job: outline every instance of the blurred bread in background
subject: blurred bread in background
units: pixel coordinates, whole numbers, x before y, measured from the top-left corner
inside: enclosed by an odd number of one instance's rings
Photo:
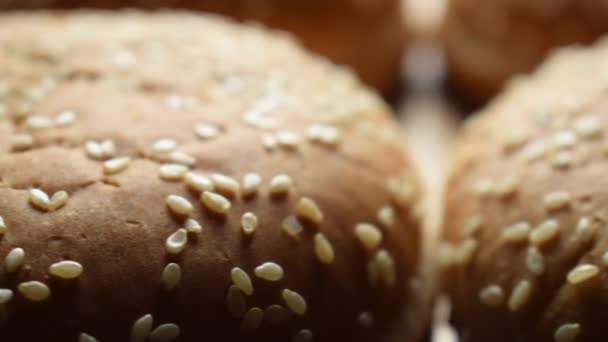
[[[385,94],[394,94],[398,89],[402,53],[404,40],[403,21],[400,0],[226,0],[109,0],[105,1],[93,0],[0,0],[0,9],[75,8],[111,8],[133,7],[150,9],[169,8],[189,9],[217,13],[245,21],[258,21],[270,27],[287,30],[298,36],[304,45],[311,50],[326,56],[337,64],[351,66],[368,85],[376,88]]]
[[[451,0],[448,6],[446,20],[443,32],[443,40],[449,65],[449,77],[450,83],[455,92],[472,104],[481,104],[500,91],[504,84],[512,75],[530,71],[546,57],[548,51],[556,47],[576,43],[590,43],[608,30],[608,1],[603,0]]]

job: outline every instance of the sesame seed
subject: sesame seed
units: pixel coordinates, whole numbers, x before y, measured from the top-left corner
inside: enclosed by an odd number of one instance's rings
[[[117,68],[121,70],[125,70],[133,67],[136,63],[136,59],[132,52],[124,49],[116,50],[112,55],[111,60],[113,65]]]
[[[516,176],[510,176],[498,182],[497,181],[493,189],[494,194],[499,198],[504,198],[502,199],[508,198],[512,196],[516,193],[519,180]]]
[[[516,284],[510,295],[508,303],[508,307],[510,311],[515,312],[519,311],[528,301],[531,295],[532,291],[532,283],[528,280],[522,280]]]
[[[469,237],[462,241],[453,251],[452,259],[454,263],[460,265],[464,265],[468,263],[471,259],[474,253],[478,246],[478,241],[474,238]]]
[[[279,131],[276,135],[276,141],[278,145],[283,147],[285,148],[292,149],[296,147],[299,143],[300,142],[300,138],[299,134],[296,133],[291,131],[285,131]]]
[[[505,150],[510,151],[516,149],[525,144],[529,137],[529,133],[519,130],[521,131],[510,131],[507,136],[503,138],[503,146]]]
[[[198,192],[211,191],[214,189],[213,184],[210,179],[200,174],[194,173],[189,171],[185,176],[185,183],[192,189]]]
[[[2,305],[8,303],[13,297],[13,291],[9,289],[1,289],[0,287],[0,305]]]
[[[160,166],[159,171],[159,175],[161,179],[168,181],[177,181],[183,179],[188,171],[188,167],[184,165],[178,164],[170,163],[168,164],[164,164]]]
[[[48,96],[49,92],[49,89],[41,85],[37,85],[30,88],[26,88],[24,92],[27,97],[27,99],[36,102],[40,101]]]
[[[527,222],[518,222],[505,228],[501,233],[500,240],[507,243],[516,243],[520,242],[527,241],[531,230],[531,225]]]
[[[360,223],[355,226],[355,235],[360,242],[365,247],[369,250],[375,250],[381,243],[383,238],[383,234],[378,227],[372,224],[366,223]]]
[[[246,114],[244,118],[245,123],[251,127],[260,129],[264,130],[268,130],[276,127],[276,119],[272,117],[264,116],[258,114],[254,112],[249,112],[251,113]]]
[[[391,195],[393,200],[397,203],[401,205],[409,205],[414,198],[416,191],[414,185],[402,179],[398,178],[391,178],[387,183],[387,187]]]
[[[262,180],[260,176],[256,173],[248,173],[243,177],[242,186],[242,190],[243,194],[245,197],[250,196],[252,196],[257,193],[261,184]]]
[[[500,306],[504,302],[505,296],[504,290],[498,285],[489,285],[480,290],[479,294],[479,298],[482,303],[488,306],[495,307]]]
[[[48,117],[40,115],[30,115],[26,120],[26,124],[29,129],[33,131],[41,130],[51,128],[53,125],[53,121]]]
[[[556,192],[551,192],[545,195],[543,199],[544,207],[545,205],[546,210],[550,211],[554,211],[565,208],[569,205],[571,201],[571,197],[569,193],[565,191],[554,191]]]
[[[309,127],[308,132],[308,137],[311,142],[315,142],[328,145],[334,145],[338,143],[340,139],[340,133],[338,129],[334,127],[326,125],[316,124]]]
[[[286,233],[293,238],[297,238],[304,228],[302,226],[295,216],[291,215],[282,220],[281,229]]]
[[[154,142],[152,149],[155,153],[168,153],[174,151],[177,147],[177,142],[173,139],[167,138],[163,138]]]
[[[135,321],[131,329],[131,338],[130,342],[145,342],[148,338],[152,330],[154,322],[153,316],[150,314],[146,314]]]
[[[84,146],[85,154],[90,158],[97,160],[102,160],[114,156],[115,152],[115,148],[114,143],[110,140],[106,140],[105,142],[99,143],[95,141],[87,141]]]
[[[249,333],[255,332],[259,327],[264,319],[264,311],[258,307],[254,307],[249,309],[245,315],[242,321],[240,329],[242,332]]]
[[[269,281],[274,282],[282,280],[284,275],[284,271],[282,267],[278,264],[273,262],[267,262],[262,264],[255,268],[254,273],[258,278]]]
[[[564,169],[569,167],[572,166],[573,162],[573,158],[574,158],[572,153],[568,151],[561,151],[555,155],[552,160],[552,166],[557,169]]]
[[[483,218],[479,215],[473,215],[467,219],[464,223],[462,227],[461,234],[461,236],[466,237],[474,235],[480,229],[483,222]]]
[[[391,288],[395,286],[397,282],[397,279],[394,260],[391,254],[385,249],[380,249],[376,254],[375,259],[378,269],[378,273],[383,282],[385,286]]]
[[[277,145],[278,144],[276,139],[274,136],[270,135],[264,135],[262,138],[262,146],[267,150],[273,150]]]
[[[196,158],[192,156],[191,155],[181,151],[175,151],[170,153],[169,158],[169,159],[172,163],[189,166],[192,166],[196,164]]]
[[[322,132],[325,127],[322,125],[316,124],[309,127],[307,133],[308,137],[310,141],[317,142],[321,140]]]
[[[176,324],[168,323],[166,324],[162,324],[157,327],[150,333],[149,338],[150,342],[168,342],[176,340],[180,334],[180,328]]]
[[[166,96],[165,102],[165,106],[169,109],[173,111],[178,111],[184,109],[184,98],[178,95],[173,95]]]
[[[335,257],[335,253],[332,245],[330,241],[326,238],[324,234],[320,233],[316,233],[314,237],[314,250],[317,257],[322,263],[329,264],[333,263]]]
[[[47,285],[41,282],[37,281],[30,281],[26,282],[23,282],[18,285],[17,290],[26,298],[31,301],[36,302],[40,302],[46,300],[50,295],[50,290]]]
[[[173,263],[168,263],[163,270],[161,278],[164,286],[165,290],[172,291],[179,283],[181,279],[182,275],[182,270],[179,264]]]
[[[181,196],[175,195],[170,195],[166,197],[166,203],[170,210],[176,214],[181,215],[189,215],[194,209],[192,205],[189,200]]]
[[[252,282],[250,276],[245,271],[238,267],[234,267],[231,271],[231,278],[233,283],[246,295],[251,296],[254,291]]]
[[[25,257],[25,251],[21,248],[14,248],[5,256],[5,265],[7,273],[14,273],[23,265]]]
[[[395,213],[392,207],[390,206],[385,206],[381,208],[380,208],[377,213],[377,218],[381,225],[387,228],[394,226],[396,218],[395,217]]]
[[[187,233],[186,229],[181,228],[172,234],[167,238],[165,246],[168,253],[173,254],[178,254],[182,252],[185,248],[188,241]]]
[[[240,187],[239,183],[233,178],[225,175],[219,174],[213,174],[211,177],[214,187],[215,191],[230,196],[235,196],[238,194]]]
[[[84,333],[81,333],[79,336],[79,342],[97,342],[98,340],[92,336],[88,334]]]
[[[360,312],[357,318],[357,324],[362,327],[368,329],[372,328],[374,324],[375,320],[373,314],[370,312]]]
[[[573,342],[578,336],[580,334],[581,328],[580,324],[576,323],[566,323],[557,328],[554,334],[554,338],[555,342]]]
[[[74,261],[67,260],[52,264],[49,268],[48,272],[50,274],[63,279],[74,279],[79,277],[83,273],[83,268],[81,264]]]
[[[43,210],[48,210],[49,206],[50,200],[49,196],[43,191],[40,189],[35,188],[30,190],[29,195],[29,199],[30,203],[34,205],[36,207]]]
[[[576,230],[576,234],[578,238],[581,242],[588,242],[592,240],[597,230],[597,226],[593,224],[591,219],[587,217],[581,217],[577,224]]]
[[[575,133],[571,131],[565,130],[563,131],[557,132],[554,136],[553,141],[554,145],[558,148],[567,148],[572,147],[576,144],[578,139]]]
[[[440,241],[438,248],[438,262],[441,267],[444,268],[453,264],[455,260],[454,261],[455,246],[451,242],[447,241]]]
[[[579,118],[574,121],[574,128],[577,133],[583,138],[587,139],[596,137],[600,135],[602,129],[601,125],[599,121],[596,117],[585,116]]]
[[[66,204],[69,197],[69,194],[65,191],[56,191],[51,197],[48,205],[47,210],[52,211],[56,210],[62,207]]]
[[[233,317],[238,318],[242,317],[245,313],[246,309],[246,303],[244,295],[241,291],[236,285],[232,285],[228,290],[227,297],[226,296],[227,305],[228,309],[233,316]]]
[[[220,214],[224,214],[228,212],[231,207],[231,203],[228,199],[221,195],[210,191],[204,191],[200,197],[202,202],[207,208],[213,212]]]
[[[531,247],[527,249],[526,260],[526,267],[531,273],[535,275],[539,275],[543,273],[545,269],[544,257],[536,247]]]
[[[298,293],[294,291],[285,288],[282,292],[282,297],[287,307],[294,313],[298,315],[304,315],[307,310],[307,304],[304,298]]]
[[[75,121],[76,117],[76,115],[74,111],[68,110],[67,110],[60,112],[55,118],[55,124],[59,127],[65,127],[70,125]]]
[[[589,264],[582,264],[584,265],[579,265],[574,268],[568,273],[567,277],[568,283],[574,285],[585,282],[593,278],[599,274],[599,269],[597,266]]]
[[[549,219],[544,221],[531,231],[529,236],[529,240],[531,244],[538,246],[542,245],[554,239],[558,236],[559,232],[559,225],[557,221],[553,219]]]
[[[545,154],[546,150],[546,145],[542,142],[535,142],[530,144],[523,150],[522,154],[524,158],[527,162],[531,162],[537,160]]]
[[[190,218],[186,220],[184,227],[189,233],[200,233],[202,232],[202,228],[201,224],[197,221],[193,219]]]
[[[303,197],[299,199],[296,209],[296,214],[300,217],[308,220],[318,225],[322,223],[323,217],[323,213],[320,209],[316,202],[310,198],[306,197]]]
[[[129,157],[116,157],[118,158],[113,158],[108,160],[104,162],[103,166],[103,170],[105,174],[113,174],[118,173],[128,168],[131,162],[131,158]]]
[[[258,219],[256,215],[250,212],[247,212],[242,215],[241,220],[241,226],[244,234],[249,235],[253,234],[255,231],[258,225]]]
[[[104,157],[108,157],[106,158],[113,157],[116,153],[116,148],[115,144],[113,140],[107,139],[105,140],[104,140],[100,143],[100,147]]]
[[[605,252],[602,256],[602,263],[606,266],[608,266],[608,252]]]
[[[204,124],[200,124],[196,125],[195,130],[195,135],[199,138],[203,140],[210,140],[216,138],[219,134],[219,129],[217,126],[203,123]]]
[[[89,158],[100,160],[105,159],[112,156],[108,156],[103,146],[99,143],[95,141],[87,141],[84,146],[84,149],[86,153]],[[106,146],[107,149],[110,146]]]
[[[484,178],[478,180],[474,182],[472,187],[472,191],[478,195],[482,196],[487,195],[493,192],[494,192],[495,184],[491,179]]]
[[[307,329],[302,329],[295,334],[291,342],[312,342],[313,340],[313,335],[311,331]]]
[[[266,321],[267,321],[272,325],[278,325],[286,321],[291,317],[292,313],[283,307],[279,305],[270,305],[265,309],[265,313],[264,317]]]
[[[0,235],[1,235],[5,234],[7,230],[7,226],[2,216],[0,216]]]
[[[291,187],[292,181],[291,177],[285,174],[280,174],[273,177],[270,183],[270,185],[269,189],[270,193],[274,195],[283,194],[289,191],[289,190],[290,185]]]

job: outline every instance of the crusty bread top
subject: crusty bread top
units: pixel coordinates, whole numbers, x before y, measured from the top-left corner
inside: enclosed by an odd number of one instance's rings
[[[608,263],[608,235],[605,230],[608,223],[608,197],[606,177],[606,126],[608,122],[608,40],[592,48],[568,48],[557,53],[532,76],[516,80],[509,85],[509,89],[467,124],[456,149],[447,192],[443,254],[445,291],[449,293],[454,303],[454,321],[464,341],[601,341],[608,336],[601,318],[608,312],[608,285],[605,269]]]
[[[130,334],[156,341],[169,341],[179,333],[179,341],[290,341],[308,341],[312,331],[315,341],[385,341],[398,325],[411,337],[426,323],[413,305],[419,258],[419,229],[416,210],[419,188],[390,114],[381,100],[361,86],[350,73],[305,53],[288,38],[253,27],[227,23],[224,19],[180,13],[144,14],[137,12],[36,13],[0,14],[0,182],[0,254],[7,262],[0,270],[0,299],[4,322],[0,338],[12,341],[90,341],[128,341]],[[416,318],[403,327],[402,315]]]

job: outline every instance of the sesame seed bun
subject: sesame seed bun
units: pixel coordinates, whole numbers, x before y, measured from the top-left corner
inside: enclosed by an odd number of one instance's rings
[[[450,0],[443,32],[443,39],[447,54],[449,77],[452,88],[464,99],[474,104],[483,103],[502,90],[507,80],[514,75],[530,72],[546,58],[548,52],[556,47],[579,43],[590,43],[608,31],[608,0],[561,0],[557,1],[499,0],[490,1],[478,0]]]
[[[178,13],[148,14],[133,12],[47,12],[0,14],[0,182],[0,303],[1,339],[8,341],[350,341],[417,341],[427,332],[428,305],[421,296],[419,185],[389,109],[378,97],[364,88],[351,73],[304,52],[289,37],[250,26],[235,25],[221,18]]]
[[[608,294],[605,270],[608,264],[606,201],[607,197],[604,170],[606,159],[606,129],[608,122],[605,92],[608,85],[608,40],[592,48],[568,48],[554,55],[532,76],[519,80],[477,116],[469,119],[454,153],[455,158],[447,190],[444,238],[441,256],[444,290],[453,302],[453,321],[463,341],[553,341],[562,342],[603,341],[608,338],[602,317],[608,314]]]
[[[205,11],[229,16],[244,21],[257,21],[273,28],[286,30],[296,35],[310,50],[328,57],[335,63],[351,67],[369,85],[376,88],[387,95],[394,95],[399,86],[401,60],[404,43],[404,28],[400,0],[268,0],[108,0],[104,1],[90,0],[0,0],[0,9],[71,8],[101,8],[112,9],[124,7],[144,8],[148,9],[173,8]]]

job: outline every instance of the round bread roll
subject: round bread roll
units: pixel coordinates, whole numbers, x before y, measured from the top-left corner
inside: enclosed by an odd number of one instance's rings
[[[47,12],[0,14],[0,152],[0,309],[1,341],[369,341],[420,340],[428,329],[428,303],[422,303],[418,182],[388,108],[380,99],[361,86],[352,74],[307,54],[284,35],[232,24],[218,17],[197,16],[184,13],[145,14],[134,12]]]
[[[449,295],[453,305],[453,322],[463,342],[484,341],[550,341],[561,342],[606,341],[608,337],[603,318],[608,314],[608,211],[608,186],[603,176],[606,166],[608,111],[608,40],[591,49],[570,48],[556,54],[532,76],[514,83],[486,109],[467,123],[457,148],[447,190],[444,241],[441,255],[443,290]]]
[[[496,0],[492,1],[476,0],[450,0],[443,36],[449,67],[449,77],[453,90],[470,102],[478,104],[487,100],[502,89],[506,80],[513,75],[530,71],[546,57],[547,52],[556,47],[577,43],[590,43],[608,30],[608,0]]]
[[[395,0],[265,0],[110,0],[106,1],[88,0],[0,0],[0,8],[74,8],[83,7],[106,8],[134,7],[152,9],[165,8],[175,8],[199,10],[227,15],[245,21],[255,20],[274,28],[278,28],[290,31],[300,38],[305,46],[313,51],[326,56],[336,63],[351,66],[366,83],[378,89],[387,95],[392,95],[398,89],[402,52],[404,44],[403,19],[401,15],[401,0]]]

